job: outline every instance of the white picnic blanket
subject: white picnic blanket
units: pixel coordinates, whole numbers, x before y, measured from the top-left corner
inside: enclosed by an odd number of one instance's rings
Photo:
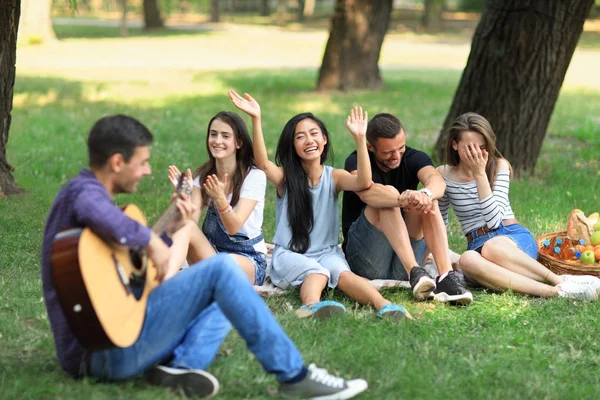
[[[286,290],[280,288],[274,285],[268,275],[270,269],[272,257],[272,252],[274,245],[270,243],[267,243],[267,247],[268,251],[267,256],[267,277],[262,285],[254,285],[254,289],[263,297],[274,297],[286,293]],[[378,291],[384,288],[398,287],[410,289],[410,285],[409,281],[392,280],[384,279],[377,279],[367,281]],[[450,255],[453,266],[458,264],[459,255],[451,250],[450,251]],[[434,268],[436,266],[432,258],[431,261],[426,261],[432,263]],[[186,262],[184,268],[188,266]]]

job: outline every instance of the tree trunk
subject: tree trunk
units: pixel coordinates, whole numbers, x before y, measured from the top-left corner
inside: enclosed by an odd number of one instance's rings
[[[18,40],[28,43],[42,43],[52,41],[56,39],[56,37],[52,27],[51,12],[52,0],[21,0],[21,11],[19,25]],[[1,0],[3,2],[8,0]]]
[[[20,0],[3,0],[6,2],[0,9],[0,197],[13,194],[21,193],[23,190],[17,186],[12,175],[13,168],[8,164],[6,154],[6,149],[11,121],[11,112],[13,104],[13,91],[15,79],[16,45],[20,11]]]
[[[330,33],[319,74],[317,85],[318,90],[338,89],[343,90],[366,88],[379,88],[383,86],[378,66],[378,61],[385,34],[387,30],[391,13],[393,0],[370,1],[366,0],[337,0],[336,7],[332,16]]]
[[[304,17],[311,17],[314,15],[315,1],[316,0],[304,0],[304,2],[303,13]]]
[[[474,33],[470,54],[452,104],[436,144],[436,156],[442,161],[448,129],[455,118],[465,112],[472,111],[480,114],[489,120],[497,136],[497,147],[511,163],[517,177],[523,171],[533,172],[556,100],[586,19],[595,0],[488,0],[480,21]]]
[[[434,32],[439,32],[441,29],[443,7],[444,5],[444,0],[424,0],[424,11],[422,19],[422,24],[425,31],[433,33]]]
[[[266,16],[270,15],[270,13],[269,0],[261,0],[260,6],[261,4],[260,13],[262,16]]]
[[[122,37],[128,36],[127,19],[127,0],[119,0],[119,4],[120,4],[122,9],[122,13],[120,23],[120,33]]]
[[[163,21],[161,18],[160,11],[158,5],[157,0],[143,0],[143,8],[145,27],[147,29],[157,29],[165,27]]]
[[[217,23],[220,19],[219,10],[219,0],[211,0],[211,22]]]

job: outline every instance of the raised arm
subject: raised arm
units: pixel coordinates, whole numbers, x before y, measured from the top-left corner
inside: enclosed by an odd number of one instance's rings
[[[354,139],[357,150],[357,169],[355,175],[343,169],[334,169],[333,174],[336,189],[338,192],[343,190],[348,191],[361,191],[369,188],[372,184],[372,174],[370,162],[366,145],[366,134],[368,119],[368,114],[366,111],[363,113],[362,107],[355,107],[351,110],[346,122],[347,127]]]
[[[250,116],[252,121],[253,135],[253,149],[255,161],[259,169],[265,172],[267,179],[273,183],[276,187],[280,188],[284,182],[284,172],[282,167],[279,167],[269,160],[266,146],[262,130],[261,115],[260,104],[247,93],[242,97],[236,92],[232,90],[228,92],[232,102],[236,107]]]

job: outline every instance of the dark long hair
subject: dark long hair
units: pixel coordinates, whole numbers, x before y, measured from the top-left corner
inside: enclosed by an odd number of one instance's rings
[[[471,112],[467,112],[457,117],[450,127],[445,150],[445,163],[452,166],[457,166],[460,161],[458,151],[453,148],[452,143],[454,141],[458,143],[463,132],[468,131],[477,132],[485,138],[488,155],[488,159],[485,170],[489,182],[492,190],[494,186],[495,177],[497,173],[497,158],[504,158],[496,146],[496,136],[488,120],[479,114]],[[512,167],[509,174],[512,176]]]
[[[206,147],[209,160],[197,168],[194,173],[194,177],[199,177],[200,184],[204,183],[208,175],[216,174],[216,160],[210,150],[209,145],[210,127],[213,121],[217,119],[227,124],[232,128],[234,135],[236,144],[241,146],[236,152],[236,169],[233,177],[229,177],[232,183],[232,198],[230,203],[232,207],[238,203],[242,185],[251,168],[255,165],[252,143],[249,135],[247,126],[241,117],[236,113],[225,111],[221,111],[212,118],[208,124],[206,140]],[[207,205],[209,199],[206,193],[202,190],[203,205]]]
[[[287,246],[293,251],[304,254],[310,246],[310,236],[314,223],[314,216],[312,202],[308,181],[308,176],[302,167],[301,160],[296,152],[294,144],[295,129],[297,124],[304,119],[311,119],[316,123],[327,141],[320,158],[321,165],[326,160],[330,151],[330,143],[329,134],[324,123],[311,113],[303,113],[295,116],[287,122],[284,127],[278,142],[275,158],[277,165],[283,167],[285,179],[284,185],[288,198],[287,214],[292,232],[292,238]]]

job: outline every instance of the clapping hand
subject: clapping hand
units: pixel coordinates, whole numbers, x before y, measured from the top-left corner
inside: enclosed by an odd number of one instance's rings
[[[228,183],[228,174],[224,174],[222,180],[218,179],[217,175],[213,174],[208,176],[207,177],[203,187],[204,192],[216,203],[220,200],[226,199],[225,195],[225,191]]]
[[[169,180],[175,190],[179,190],[178,186],[180,177],[181,177],[181,173],[178,168],[174,165],[170,165],[168,168],[168,174]],[[193,188],[193,180],[191,170],[187,168],[186,173],[186,178],[189,188]]]

